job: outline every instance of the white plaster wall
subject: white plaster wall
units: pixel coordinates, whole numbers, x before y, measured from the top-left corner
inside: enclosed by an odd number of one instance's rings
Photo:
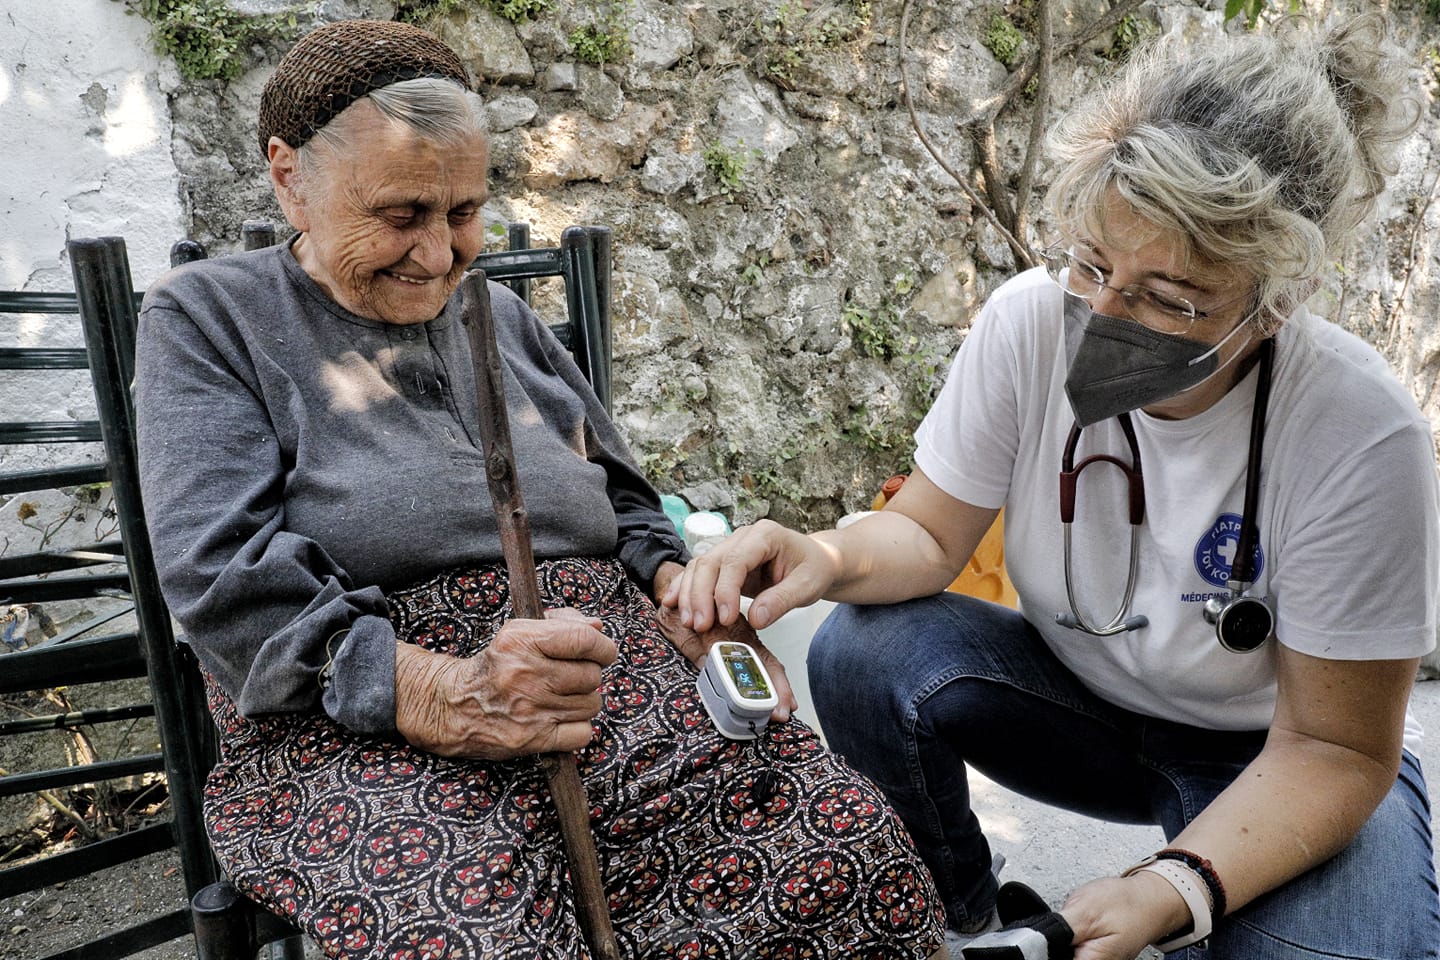
[[[183,233],[177,171],[171,157],[171,127],[165,90],[177,81],[173,66],[154,53],[146,23],[117,0],[0,0],[0,132],[6,147],[0,154],[0,289],[70,289],[71,277],[63,246],[67,238],[118,234],[125,237],[136,284],[143,287],[168,268],[168,248]]]
[[[119,235],[126,239],[134,282],[142,288],[168,269],[168,247],[183,234],[178,174],[170,154],[171,126],[165,89],[177,80],[173,67],[154,54],[145,20],[129,15],[119,0],[0,0],[0,134],[6,146],[0,153],[0,289],[70,290],[74,286],[64,243],[71,237]],[[0,420],[76,420],[94,417],[94,399],[85,371],[17,371],[0,376]],[[78,346],[84,343],[75,317],[0,316],[0,346]],[[26,469],[77,458],[75,446],[0,447],[0,469]],[[101,456],[99,446],[77,453],[81,459]]]

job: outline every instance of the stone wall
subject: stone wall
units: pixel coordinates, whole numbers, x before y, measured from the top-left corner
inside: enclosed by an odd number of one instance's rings
[[[488,103],[493,136],[492,220],[529,220],[538,243],[553,243],[566,224],[604,223],[615,229],[616,418],[657,485],[741,522],[767,515],[807,527],[827,525],[843,512],[867,505],[885,476],[908,465],[913,430],[980,300],[1014,269],[1007,248],[919,142],[900,97],[899,0],[863,4],[845,0],[618,0],[614,4],[556,3],[533,19],[512,23],[477,4],[428,24],[463,53]],[[112,154],[93,197],[70,182],[39,207],[73,232],[112,228],[96,214],[155,202],[146,224],[115,224],[126,235],[165,235],[175,222],[219,250],[236,245],[241,220],[259,215],[278,218],[252,131],[259,90],[285,43],[265,40],[248,50],[248,69],[234,81],[181,81],[174,65],[147,52],[144,24],[113,0],[51,0],[106,45],[79,46],[32,23],[27,51],[60,51],[74,82],[54,95],[58,109],[86,120],[85,151],[126,125],[118,116],[128,96],[154,105],[156,138],[137,179],[119,179]],[[1434,19],[1418,4],[1389,13],[1408,46],[1428,111],[1373,228],[1312,303],[1378,344],[1434,420],[1437,349],[1435,164]],[[952,167],[969,171],[972,150],[954,122],[1009,74],[982,40],[999,4],[918,0],[908,35],[921,121]],[[295,13],[298,30],[345,16],[392,17],[396,4],[379,0],[231,0],[246,14]],[[1176,0],[1140,8],[1139,31],[1194,35],[1222,29],[1218,4]],[[1054,103],[1066,104],[1104,69],[1118,39],[1111,30],[1056,68]],[[628,53],[604,67],[578,62],[569,38],[608,11],[628,40]],[[19,252],[0,248],[7,283],[50,280],[59,230]],[[1106,11],[1106,0],[1057,0],[1056,31],[1066,35]],[[70,164],[77,153],[74,142],[41,135],[26,145],[33,163]],[[1007,170],[1017,169],[1027,107],[1000,125],[1000,157]],[[34,71],[7,59],[0,111],[37,83]]]

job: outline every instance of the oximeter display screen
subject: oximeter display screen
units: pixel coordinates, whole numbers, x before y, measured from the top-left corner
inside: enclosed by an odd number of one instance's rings
[[[754,659],[743,647],[727,645],[722,648],[722,657],[728,673],[740,695],[746,699],[764,700],[771,696],[771,692]]]

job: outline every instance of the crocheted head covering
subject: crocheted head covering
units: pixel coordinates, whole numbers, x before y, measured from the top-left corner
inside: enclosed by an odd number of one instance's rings
[[[406,23],[373,20],[347,20],[325,25],[308,34],[286,53],[265,85],[261,96],[258,129],[261,152],[268,159],[268,138],[276,136],[297,149],[348,106],[376,89],[404,80],[431,77],[454,80],[469,90],[470,80],[463,62],[451,48],[431,34]]]

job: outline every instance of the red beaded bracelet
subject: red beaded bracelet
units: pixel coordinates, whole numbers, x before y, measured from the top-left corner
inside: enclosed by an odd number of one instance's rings
[[[1210,860],[1191,851],[1178,848],[1167,848],[1154,855],[1157,860],[1169,859],[1179,861],[1203,879],[1211,894],[1212,916],[1217,921],[1226,914],[1227,906],[1227,897],[1222,881]]]

